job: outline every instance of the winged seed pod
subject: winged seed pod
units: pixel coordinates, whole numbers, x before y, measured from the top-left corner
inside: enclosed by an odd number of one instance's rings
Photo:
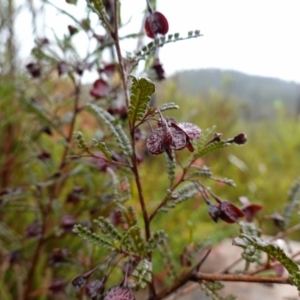
[[[191,153],[194,149],[190,141],[190,140],[199,139],[201,136],[201,129],[197,125],[190,123],[185,122],[183,123],[178,123],[173,119],[164,119],[161,114],[161,119],[158,123],[158,128],[152,131],[147,140],[147,148],[150,153],[156,155],[166,152],[171,161],[173,159],[172,154],[172,150],[180,150],[186,147]],[[158,111],[160,115],[160,111]]]

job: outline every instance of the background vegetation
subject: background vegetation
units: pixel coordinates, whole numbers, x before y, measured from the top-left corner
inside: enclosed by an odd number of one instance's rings
[[[72,118],[73,100],[78,102],[77,110],[90,100],[87,94],[91,87],[87,85],[77,85],[71,77],[58,77],[56,68],[50,62],[46,73],[40,78],[32,78],[24,66],[16,68],[17,55],[15,50],[14,17],[12,2],[8,0],[9,6],[0,1],[0,14],[7,10],[0,32],[3,41],[0,53],[0,245],[1,266],[0,271],[0,299],[21,299],[26,292],[23,285],[30,264],[38,250],[40,257],[29,279],[36,288],[32,296],[41,299],[57,299],[55,292],[82,271],[90,268],[101,259],[105,251],[82,246],[82,241],[71,232],[73,225],[78,222],[90,227],[93,219],[108,212],[110,204],[108,196],[110,182],[99,166],[88,157],[76,160],[78,150],[73,138],[73,131],[80,129],[89,141],[102,135],[105,130],[83,109],[76,120]],[[155,99],[157,105],[172,101],[180,106],[180,110],[168,112],[167,116],[176,118],[178,122],[188,120],[203,129],[216,125],[217,131],[223,133],[224,139],[229,138],[242,131],[247,134],[248,142],[243,148],[236,146],[211,153],[199,161],[199,165],[209,165],[217,176],[233,178],[237,187],[228,187],[221,183],[211,182],[207,179],[207,183],[222,198],[227,199],[239,205],[239,197],[246,196],[253,202],[263,205],[263,211],[257,215],[260,221],[264,215],[272,215],[275,211],[282,212],[286,202],[288,189],[299,175],[300,159],[300,138],[299,108],[300,86],[294,83],[288,83],[275,79],[253,77],[233,72],[224,72],[217,70],[184,71],[158,84]],[[153,230],[166,227],[173,232],[170,243],[176,257],[181,254],[185,245],[196,237],[201,242],[208,238],[214,242],[238,233],[238,227],[222,223],[214,224],[207,213],[207,208],[201,198],[181,204],[180,209],[158,217],[153,224]],[[146,161],[141,170],[141,176],[145,181],[144,192],[150,209],[156,207],[158,199],[163,199],[168,179],[162,168],[164,157],[152,157],[145,151]],[[47,228],[40,228],[40,212],[50,209],[53,213],[47,217]],[[262,224],[264,233],[273,234],[278,231],[270,220]],[[38,236],[46,231],[45,242],[39,249]],[[166,277],[160,259],[153,266]],[[42,52],[32,54],[35,59],[45,58]],[[68,294],[75,297],[75,291],[68,285]],[[180,155],[184,161],[187,153],[185,149]],[[118,83],[120,78],[113,78]],[[138,191],[132,190],[133,196]],[[66,45],[61,45],[62,51]]]

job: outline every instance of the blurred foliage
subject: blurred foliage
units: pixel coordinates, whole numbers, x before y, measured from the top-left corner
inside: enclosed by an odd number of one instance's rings
[[[84,108],[86,103],[94,101],[87,93],[89,87],[74,79],[73,73],[77,72],[78,78],[87,66],[80,65],[71,41],[72,32],[61,41],[57,40],[60,53],[71,52],[68,63],[71,69],[60,74],[63,61],[51,60],[46,47],[37,45],[33,53],[37,66],[43,66],[43,74],[35,77],[32,69],[31,77],[22,70],[16,74],[16,59],[14,39],[5,39],[7,30],[13,31],[14,9],[7,5],[9,16],[6,21],[5,33],[0,40],[8,42],[7,47],[0,47],[0,228],[0,255],[2,259],[0,271],[0,299],[20,299],[24,293],[26,279],[31,278],[31,285],[39,287],[32,296],[41,299],[60,299],[55,293],[48,293],[54,280],[62,279],[57,285],[71,281],[76,275],[92,268],[110,254],[108,250],[85,243],[71,232],[74,224],[80,224],[92,230],[98,227],[92,221],[101,216],[114,222],[118,215],[110,195],[114,193],[129,198],[129,185],[122,175],[128,176],[130,183],[134,181],[126,168],[120,168],[119,178],[113,173],[103,173],[105,167],[92,157],[81,152],[72,136],[74,131],[82,131],[79,144],[100,152],[106,147],[110,148],[116,145],[103,123],[98,124]],[[243,148],[235,146],[213,152],[197,160],[199,166],[209,165],[216,177],[228,177],[234,180],[236,187],[227,186],[222,182],[204,178],[203,182],[221,197],[239,205],[238,197],[247,196],[251,202],[262,204],[263,210],[257,215],[265,234],[275,234],[278,230],[269,219],[262,224],[263,216],[283,211],[287,197],[288,188],[299,175],[300,147],[300,131],[299,116],[292,114],[284,99],[272,102],[272,119],[261,114],[256,118],[250,118],[248,113],[254,109],[248,102],[230,93],[230,80],[225,81],[222,91],[213,90],[195,94],[182,93],[176,78],[156,84],[157,93],[151,99],[157,106],[175,102],[169,108],[179,105],[181,110],[169,110],[164,113],[165,117],[175,117],[179,123],[188,121],[198,125],[202,130],[215,126],[226,140],[243,131],[247,136],[248,142]],[[154,271],[160,274],[161,283],[170,280],[169,276],[174,274],[173,265],[167,273],[163,263],[174,257],[178,263],[186,245],[208,240],[215,244],[223,238],[239,234],[239,226],[222,223],[215,224],[208,215],[207,206],[199,194],[166,213],[160,212],[151,225],[151,231],[155,232],[163,228],[169,235],[170,246],[162,243],[160,250],[165,256],[154,253]],[[168,176],[164,156],[150,156],[141,141],[137,143],[139,153],[147,158],[140,168],[145,201],[150,214],[165,196],[174,172]],[[132,184],[132,197],[129,202],[139,213],[137,223],[143,224],[136,186]],[[86,57],[94,56],[92,60],[102,63],[102,51],[106,46],[109,51],[113,41],[109,40]],[[126,123],[120,118],[116,134],[118,143],[123,144],[122,126]],[[187,149],[177,153],[177,158],[181,163],[189,161]],[[121,270],[117,269],[116,277],[109,277],[109,285],[117,284],[122,276]],[[120,88],[120,78],[119,74],[109,80],[116,91]],[[100,265],[95,274],[101,279],[107,272],[108,267]],[[102,110],[95,110],[114,129],[115,120],[102,114]],[[76,296],[76,291],[68,284],[67,293],[73,300]],[[261,99],[255,94],[255,110],[260,111]],[[105,99],[103,107],[113,109],[109,104],[111,99]],[[133,122],[137,122],[143,118],[144,109]],[[193,81],[202,80],[195,75]],[[95,141],[103,141],[100,147]],[[44,239],[38,239],[42,231]],[[120,153],[109,152],[112,156]],[[96,35],[92,32],[90,40]]]
[[[253,202],[262,204],[264,208],[257,217],[261,219],[263,215],[282,211],[287,198],[287,191],[294,179],[299,176],[300,147],[300,129],[299,120],[290,116],[283,103],[273,103],[278,116],[273,119],[262,119],[254,121],[243,119],[243,102],[233,97],[217,93],[213,93],[208,96],[191,97],[181,94],[171,79],[158,86],[157,104],[174,102],[180,106],[180,110],[167,111],[166,117],[174,117],[179,121],[189,120],[203,129],[215,124],[218,132],[222,132],[225,139],[233,136],[239,131],[246,132],[249,141],[243,148],[236,146],[211,153],[202,158],[199,164],[211,166],[214,174],[231,178],[235,181],[237,187],[229,187],[206,179],[205,183],[213,189],[221,197],[237,204],[239,196],[246,196]],[[26,234],[26,229],[38,216],[37,207],[40,201],[46,203],[48,195],[41,191],[36,183],[47,186],[47,181],[40,181],[47,178],[51,181],[51,177],[59,165],[63,149],[62,145],[63,141],[58,134],[50,135],[44,130],[47,123],[43,124],[33,116],[28,105],[24,105],[24,95],[15,94],[15,85],[8,79],[1,78],[5,84],[0,85],[1,109],[1,136],[6,138],[1,139],[1,174],[2,206],[0,214],[2,226],[10,226],[9,235],[4,237],[0,231],[2,241],[0,246],[1,256],[6,257],[22,248],[20,259],[26,261],[35,241],[20,238]],[[58,237],[44,249],[40,266],[49,259],[54,248],[67,244],[72,253],[78,251],[83,255],[80,262],[71,267],[68,263],[56,269],[52,269],[47,278],[40,278],[40,286],[47,286],[51,278],[62,277],[70,279],[83,268],[80,264],[90,266],[101,258],[103,250],[99,251],[89,258],[84,254],[81,241],[70,236],[61,227],[61,221],[64,215],[73,215],[77,221],[91,223],[95,217],[109,211],[105,198],[108,180],[106,176],[100,172],[86,159],[77,164],[76,160],[58,197],[52,204],[55,213],[51,217],[53,227],[48,239]],[[153,230],[164,228],[168,231],[172,231],[170,242],[174,257],[178,259],[183,250],[183,246],[196,239],[205,241],[208,236],[214,244],[226,237],[238,234],[238,227],[222,223],[214,224],[207,213],[207,207],[201,197],[197,197],[181,204],[179,208],[167,214],[161,213],[153,224]],[[142,168],[141,178],[145,180],[144,193],[150,212],[163,199],[169,180],[166,172],[162,172],[163,156],[150,156]],[[83,130],[87,136],[93,137],[88,133],[96,131],[100,127],[83,112],[78,121],[77,127]],[[47,94],[54,99],[64,94],[67,100],[66,82],[59,83],[55,81],[47,83]],[[266,234],[274,234],[277,230],[270,220],[262,224]],[[153,268],[164,273],[164,267],[158,254]],[[82,200],[74,206],[71,202],[65,204],[70,194]],[[51,148],[51,158],[40,159],[39,154]],[[5,190],[15,197],[6,202]],[[185,149],[179,156],[182,161],[187,160]],[[67,109],[68,105],[62,109],[61,114]],[[91,246],[89,252],[95,252]],[[10,282],[15,286],[19,282]],[[133,199],[136,193],[133,189]],[[88,213],[82,213],[88,208]]]

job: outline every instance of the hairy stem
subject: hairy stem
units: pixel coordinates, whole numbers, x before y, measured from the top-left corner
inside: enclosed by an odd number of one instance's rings
[[[136,154],[135,145],[135,132],[133,127],[132,129],[128,120],[129,129],[131,129],[130,136],[131,136],[132,154],[132,172],[134,173],[135,181],[138,190],[139,200],[143,216],[144,223],[145,229],[145,236],[147,241],[151,236],[150,223],[148,217],[148,215],[144,198],[142,186],[139,171]],[[112,34],[112,38],[114,39],[120,70],[123,87],[126,107],[128,107],[130,102],[129,97],[129,91],[127,82],[128,78],[126,73],[124,61],[122,56],[118,31],[119,24],[118,23],[119,18],[118,11],[118,6],[119,0],[114,0],[114,31]],[[153,280],[149,285],[149,291],[151,296],[154,296],[156,294]],[[152,261],[152,257],[150,253],[148,256],[149,261]]]
[[[292,284],[291,280],[287,277],[282,277],[264,276],[266,277],[258,276],[245,275],[231,274],[210,274],[198,272],[199,273],[191,275],[191,280],[193,281],[197,281],[201,282],[202,280],[209,281],[224,281],[243,282],[264,283],[275,283],[288,284]]]

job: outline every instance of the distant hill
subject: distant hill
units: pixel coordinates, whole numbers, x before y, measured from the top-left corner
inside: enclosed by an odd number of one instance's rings
[[[192,70],[179,72],[172,76],[172,80],[174,80],[178,88],[182,93],[193,96],[200,94],[205,96],[214,91],[228,94],[243,100],[249,105],[251,109],[260,108],[270,108],[270,106],[274,107],[274,100],[281,100],[293,115],[300,113],[300,84],[293,82],[289,82],[274,78],[254,76],[235,71],[226,71],[215,69],[201,69],[199,70]]]

